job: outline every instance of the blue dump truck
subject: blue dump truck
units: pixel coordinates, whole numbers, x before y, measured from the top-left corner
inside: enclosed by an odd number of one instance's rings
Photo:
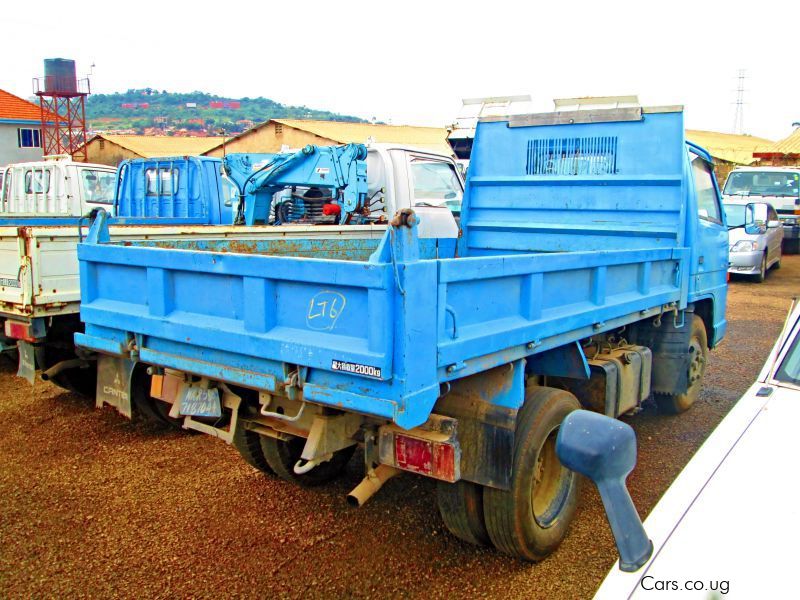
[[[362,450],[367,475],[347,498],[353,505],[364,503],[390,476],[406,471],[438,479],[437,500],[445,524],[455,536],[529,560],[543,559],[562,541],[577,505],[579,477],[558,461],[555,439],[563,418],[581,407],[612,417],[633,413],[652,395],[666,414],[688,410],[699,394],[709,352],[725,335],[727,231],[708,153],[685,140],[681,107],[642,107],[484,118],[477,127],[456,242],[418,235],[426,217],[410,207],[397,212],[380,239],[336,240],[256,239],[235,243],[209,233],[200,245],[192,240],[112,240],[103,214],[97,217],[79,249],[83,331],[74,337],[86,353],[98,353],[98,398],[129,414],[137,398],[160,403],[183,427],[214,435],[235,446],[249,465],[302,485],[321,484],[339,475],[358,447]],[[150,386],[143,390],[134,374],[147,368]]]

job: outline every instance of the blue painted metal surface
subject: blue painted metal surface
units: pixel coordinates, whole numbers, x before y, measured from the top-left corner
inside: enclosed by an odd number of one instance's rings
[[[126,160],[121,163],[117,174],[116,215],[120,217],[158,219],[166,221],[171,220],[209,224],[231,224],[233,220],[232,207],[225,205],[221,172],[221,160],[216,157],[174,157]]]
[[[367,191],[367,169],[366,165],[367,149],[363,144],[347,144],[340,146],[307,146],[295,153],[272,154],[230,154],[224,160],[225,172],[238,189],[240,201],[238,222],[250,224],[267,222],[275,202],[274,195],[293,186],[307,186],[334,191],[333,199],[341,208],[341,223],[365,202]]]
[[[283,381],[289,365],[309,368],[302,392],[306,400],[394,420],[406,429],[424,423],[439,395],[440,384],[506,364],[659,314],[670,303],[685,308],[690,294],[706,293],[691,276],[692,243],[712,244],[696,235],[697,211],[680,113],[658,113],[633,122],[511,128],[505,121],[478,124],[464,205],[458,258],[442,258],[434,240],[419,241],[416,225],[392,227],[365,261],[366,248],[335,239],[320,247],[281,239],[260,245],[258,253],[243,253],[229,241],[219,240],[200,248],[181,241],[158,243],[92,243],[80,245],[83,333],[75,336],[79,345],[100,351],[121,347],[121,341],[135,335],[141,360],[255,388],[272,389]],[[616,138],[616,142],[576,141],[594,137]],[[102,222],[96,222],[93,239],[101,239]],[[560,149],[550,157],[543,149]],[[504,406],[516,403],[504,395]]]

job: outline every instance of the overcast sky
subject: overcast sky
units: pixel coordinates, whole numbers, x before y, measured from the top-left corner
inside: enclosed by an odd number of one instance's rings
[[[689,128],[733,132],[738,69],[746,69],[744,119],[745,132],[775,140],[786,136],[800,116],[800,1],[773,2],[704,0],[661,2],[584,1],[514,2],[491,0],[479,3],[405,0],[368,2],[299,0],[263,2],[55,2],[43,0],[28,3],[14,2],[4,6],[0,39],[0,87],[27,98],[31,92],[31,77],[43,74],[43,58],[74,58],[82,75],[95,63],[92,91],[106,93],[144,87],[180,91],[199,90],[231,97],[256,96],[400,124],[445,125],[459,114],[462,98],[530,93],[536,110],[551,110],[553,97],[638,94],[644,105],[684,104]]]

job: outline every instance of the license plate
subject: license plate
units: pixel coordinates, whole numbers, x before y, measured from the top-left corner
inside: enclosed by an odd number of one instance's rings
[[[25,341],[19,340],[17,346],[19,357],[18,369],[17,376],[27,379],[30,384],[33,384],[35,379],[35,351],[33,345]]]
[[[195,386],[186,386],[180,400],[180,414],[183,415],[201,417],[221,417],[221,406],[219,392],[216,388],[203,388]]]

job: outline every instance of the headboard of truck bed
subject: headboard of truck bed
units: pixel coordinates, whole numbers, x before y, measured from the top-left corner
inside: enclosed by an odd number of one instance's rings
[[[682,107],[646,108],[637,107],[485,118],[478,122],[470,160],[462,219],[461,255],[510,254],[522,252],[590,251],[678,247],[683,245],[688,176]]]

